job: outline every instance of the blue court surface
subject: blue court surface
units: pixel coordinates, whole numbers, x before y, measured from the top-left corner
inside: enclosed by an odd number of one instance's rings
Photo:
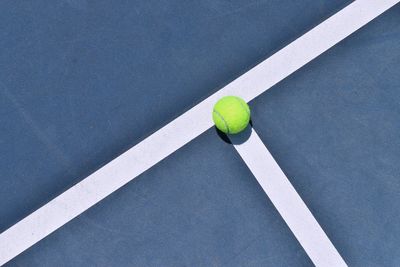
[[[353,2],[345,0],[290,0],[122,1],[88,1],[84,0],[30,1],[2,0],[0,8],[0,234],[135,145],[328,18]],[[400,266],[400,4],[396,5],[250,102],[253,127],[348,266]],[[233,146],[221,137],[214,128],[210,128],[95,205],[6,263],[5,266],[314,266],[309,257]],[[38,222],[45,227],[45,220]]]

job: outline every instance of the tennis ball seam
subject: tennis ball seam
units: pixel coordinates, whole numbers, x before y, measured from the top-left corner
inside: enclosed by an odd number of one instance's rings
[[[214,109],[213,111],[216,115],[217,113],[218,118],[219,116],[220,118],[223,122],[227,130],[227,134],[231,133],[230,132],[230,130],[228,124],[225,120],[221,114]]]

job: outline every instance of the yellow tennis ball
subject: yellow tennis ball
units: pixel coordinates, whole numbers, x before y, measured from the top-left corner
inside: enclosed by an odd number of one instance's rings
[[[248,105],[242,98],[235,96],[227,96],[220,99],[214,106],[213,113],[212,117],[215,124],[218,129],[223,132],[227,134],[236,134],[242,131],[246,128],[249,123],[250,119],[250,109]]]

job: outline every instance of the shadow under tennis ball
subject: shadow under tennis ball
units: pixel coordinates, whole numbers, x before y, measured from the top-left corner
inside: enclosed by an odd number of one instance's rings
[[[251,129],[253,126],[253,124],[251,120],[250,120],[249,124],[246,128],[246,129],[239,133],[234,135],[226,134],[219,130],[214,126],[214,128],[217,134],[220,138],[220,139],[226,143],[235,145],[245,143],[243,142],[247,141],[251,134]]]

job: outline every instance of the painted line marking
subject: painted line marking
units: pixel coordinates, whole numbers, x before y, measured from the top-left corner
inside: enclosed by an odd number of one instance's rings
[[[336,44],[393,6],[397,4],[400,0],[357,0],[352,3],[264,61],[189,110],[112,161],[80,182],[0,234],[0,265],[4,264],[97,203],[205,131],[213,126],[210,114],[214,105],[220,97],[228,95],[237,95],[248,101],[253,99]]]
[[[242,158],[276,208],[312,261],[317,266],[336,267],[347,266],[342,258],[325,233],[281,169],[262,141],[253,128],[248,127],[245,132],[234,136],[229,136],[235,148]]]

